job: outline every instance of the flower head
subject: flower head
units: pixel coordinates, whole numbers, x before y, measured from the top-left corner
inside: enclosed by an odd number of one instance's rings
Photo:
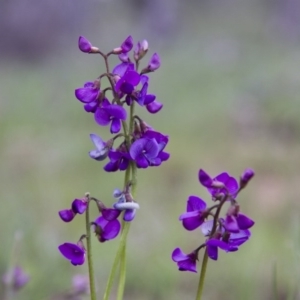
[[[65,243],[61,245],[58,248],[61,253],[66,259],[70,260],[71,263],[76,266],[77,265],[81,265],[84,263],[85,259],[85,250],[82,244],[81,243],[77,244],[69,243]]]
[[[81,51],[86,53],[90,53],[92,49],[92,45],[87,39],[82,36],[80,36],[78,42],[78,46]]]
[[[189,230],[193,230],[197,228],[203,223],[206,216],[206,204],[203,200],[196,196],[189,196],[187,203],[187,208],[186,210],[187,212],[180,215],[179,220],[181,220],[183,225],[185,229]]]
[[[154,53],[151,58],[148,64],[148,69],[149,71],[153,71],[157,70],[160,66],[161,64],[159,55],[156,53]]]
[[[196,265],[197,258],[197,254],[194,252],[193,252],[189,254],[185,254],[180,248],[175,248],[172,254],[172,260],[177,263],[178,268],[180,271],[184,271],[197,272]]]
[[[82,88],[77,88],[75,91],[75,95],[78,100],[84,103],[88,103],[95,102],[97,99],[100,93],[100,85],[99,81],[94,81],[96,82],[86,82]]]
[[[103,216],[100,216],[94,221],[95,231],[99,241],[102,242],[113,239],[119,234],[121,227],[121,226],[120,222],[116,219],[115,219],[111,221],[106,220]]]
[[[130,51],[133,47],[133,40],[132,36],[128,36],[121,45],[122,53],[126,53]]]
[[[201,184],[206,187],[213,198],[214,199],[222,197],[228,194],[234,198],[236,197],[238,190],[238,184],[237,180],[233,177],[232,177],[226,172],[224,172],[216,176],[215,178],[211,179],[211,178],[204,170],[200,169],[199,172],[198,177]]]
[[[130,156],[125,146],[121,145],[122,146],[115,150],[111,149],[109,152],[108,157],[110,160],[104,167],[104,170],[108,172],[114,172],[119,170],[122,171],[126,170],[129,164],[130,158]]]
[[[110,104],[109,100],[106,98],[104,98],[101,104],[96,110],[94,116],[97,123],[102,126],[106,126],[110,124],[111,123],[110,131],[113,135],[113,133],[117,133],[120,131],[121,127],[121,122],[122,120],[126,120],[127,116],[127,113],[125,109],[121,106],[114,104]]]
[[[240,178],[240,187],[243,188],[245,187],[255,174],[253,170],[249,168],[247,168],[247,170],[246,168]]]

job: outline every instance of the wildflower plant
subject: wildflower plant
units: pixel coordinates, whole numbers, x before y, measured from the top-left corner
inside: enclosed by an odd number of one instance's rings
[[[103,299],[109,299],[112,286],[119,265],[120,271],[117,299],[123,299],[126,271],[125,257],[126,251],[126,241],[130,226],[140,206],[135,199],[137,183],[137,169],[145,169],[149,167],[157,167],[169,159],[169,153],[164,151],[169,140],[168,136],[156,130],[147,124],[135,111],[137,106],[147,110],[151,115],[159,112],[164,105],[156,100],[156,95],[149,93],[150,79],[147,74],[154,72],[160,67],[160,56],[155,52],[146,63],[142,64],[142,60],[148,51],[148,44],[146,40],[139,42],[134,46],[133,39],[129,36],[117,47],[105,54],[83,37],[79,37],[78,46],[83,53],[98,54],[104,59],[105,71],[94,80],[88,81],[75,90],[75,96],[83,105],[83,109],[95,119],[95,129],[105,125],[113,136],[108,141],[104,141],[98,134],[91,132],[90,136],[93,146],[88,156],[96,162],[105,161],[103,167],[104,171],[109,173],[113,172],[124,171],[124,178],[123,189],[116,188],[113,192],[114,203],[108,207],[101,201],[87,193],[81,198],[73,200],[70,207],[59,211],[59,218],[65,222],[70,222],[79,214],[85,214],[86,229],[77,242],[65,242],[58,247],[61,254],[75,266],[84,264],[87,258],[89,273],[90,294],[91,300],[96,300],[96,294],[91,247],[91,231],[95,233],[97,240],[101,243],[114,239],[121,233],[120,242],[104,294]],[[90,208],[93,201],[99,215],[94,221],[90,220]],[[111,55],[118,56],[120,63],[111,68],[108,60]],[[106,88],[102,86],[104,77],[108,79],[109,84]]]
[[[150,93],[150,78],[148,74],[156,71],[161,65],[159,54],[155,53],[144,64],[144,58],[148,51],[148,42],[145,40],[134,45],[133,39],[130,35],[117,47],[105,54],[99,48],[94,46],[84,37],[79,37],[78,46],[83,53],[100,55],[104,59],[105,71],[95,79],[87,81],[75,90],[75,96],[83,105],[83,110],[95,119],[95,132],[99,126],[108,127],[112,137],[105,142],[97,133],[91,133],[90,138],[92,143],[89,157],[98,163],[103,161],[103,171],[109,173],[124,172],[124,180],[122,189],[118,183],[112,193],[113,203],[107,206],[97,198],[87,193],[81,198],[74,199],[68,208],[59,211],[59,218],[65,222],[70,222],[78,215],[85,214],[86,231],[81,233],[78,242],[65,242],[58,247],[61,254],[74,266],[83,265],[87,259],[89,274],[90,300],[96,300],[96,294],[91,243],[92,231],[100,243],[109,241],[117,237],[121,233],[120,241],[104,293],[103,300],[108,300],[118,268],[120,269],[117,300],[123,299],[126,275],[126,242],[131,223],[141,205],[136,200],[137,178],[137,170],[152,167],[157,167],[169,159],[170,154],[164,150],[169,141],[169,137],[146,123],[136,112],[137,105],[151,114],[158,113],[164,105],[155,99],[157,95]],[[202,168],[198,176],[201,183],[212,197],[213,203],[211,207],[202,199],[194,195],[188,197],[186,211],[178,217],[186,231],[196,230],[200,228],[206,240],[187,255],[179,247],[172,252],[172,258],[180,271],[197,272],[197,263],[200,250],[205,249],[196,299],[201,299],[208,257],[213,260],[218,260],[218,251],[234,252],[250,238],[250,228],[254,225],[254,221],[241,212],[237,197],[255,173],[250,169],[246,170],[241,177],[239,182],[225,171],[212,179]],[[118,56],[120,63],[111,68],[109,61],[109,56]],[[90,209],[93,201],[98,215],[94,220],[90,220]],[[229,206],[225,215],[221,217],[221,210],[225,204]],[[109,86],[103,86],[104,77],[109,81]]]

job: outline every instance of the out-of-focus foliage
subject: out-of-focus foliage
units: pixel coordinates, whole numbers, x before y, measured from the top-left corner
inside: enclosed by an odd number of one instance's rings
[[[214,1],[94,1],[70,1],[64,2],[11,0],[0,2],[1,67],[0,72],[0,184],[1,202],[0,219],[1,231],[0,274],[9,266],[14,233],[21,230],[24,234],[17,260],[30,275],[31,281],[21,292],[19,299],[44,299],[70,287],[72,276],[77,273],[86,274],[88,267],[73,267],[60,256],[56,246],[65,241],[74,242],[81,236],[84,219],[79,217],[70,224],[61,223],[57,211],[69,207],[71,201],[89,191],[107,204],[112,204],[112,190],[123,183],[122,174],[105,174],[101,164],[87,157],[93,146],[89,139],[89,133],[94,132],[105,138],[110,136],[105,128],[100,128],[74,97],[74,89],[86,81],[95,79],[104,69],[100,57],[81,53],[77,48],[78,35],[84,35],[96,46],[105,51],[117,46],[131,33],[136,40],[148,38],[151,51],[159,51],[163,65],[153,77],[151,87],[165,107],[156,115],[149,115],[141,109],[137,110],[148,123],[171,136],[167,151],[171,152],[171,159],[159,168],[140,170],[138,176],[138,200],[141,207],[131,228],[128,247],[128,269],[126,299],[194,299],[198,275],[178,272],[170,257],[173,249],[178,246],[188,253],[203,241],[200,231],[186,233],[177,218],[184,211],[187,195],[194,194],[209,200],[206,191],[198,184],[197,173],[200,166],[213,175],[225,170],[238,176],[246,166],[255,169],[256,176],[239,198],[244,212],[256,221],[251,240],[235,254],[221,254],[217,262],[209,262],[205,293],[208,299],[272,299],[272,271],[277,265],[279,290],[283,299],[298,299],[299,267],[299,214],[298,188],[300,180],[300,84],[299,67],[300,13],[298,1],[240,1],[236,0]],[[93,245],[95,258],[98,293],[102,295],[118,241],[100,244],[95,239]]]

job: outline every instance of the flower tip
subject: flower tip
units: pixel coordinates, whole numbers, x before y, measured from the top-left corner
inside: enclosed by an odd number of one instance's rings
[[[211,187],[211,186],[213,182],[213,181],[207,173],[202,169],[200,169],[198,174],[198,178],[201,184],[206,187]]]
[[[240,188],[244,188],[252,178],[255,174],[254,170],[253,170],[249,168],[247,168],[247,170],[246,168],[240,177]]]
[[[149,71],[153,71],[157,70],[160,66],[161,64],[159,55],[156,53],[154,53],[151,58],[148,65],[148,69]]]

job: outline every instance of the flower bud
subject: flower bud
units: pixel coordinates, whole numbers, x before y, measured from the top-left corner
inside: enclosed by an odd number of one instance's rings
[[[100,50],[96,47],[93,47],[91,43],[85,38],[82,36],[80,36],[78,42],[78,46],[81,51],[85,53],[98,53],[99,51]]]
[[[136,47],[134,51],[134,59],[137,61],[142,59],[146,54],[148,50],[148,44],[147,40],[143,40],[142,42],[138,42]]]
[[[247,170],[246,168],[240,178],[240,189],[245,188],[248,183],[252,178],[255,174],[253,170],[249,168],[247,168]]]

